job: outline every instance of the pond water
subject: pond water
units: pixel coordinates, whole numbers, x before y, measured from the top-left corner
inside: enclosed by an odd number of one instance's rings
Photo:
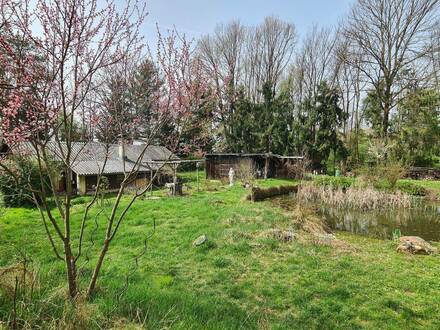
[[[418,236],[429,241],[440,241],[440,203],[425,203],[414,208],[408,209],[399,209],[377,210],[364,211],[352,209],[341,209],[322,204],[321,205],[313,204],[305,205],[314,208],[318,213],[332,229],[352,232],[358,234],[372,236],[379,238],[387,239],[392,238],[393,233],[396,229],[400,230],[402,236]],[[287,209],[291,209],[297,202],[294,196],[290,196],[278,200],[276,203]]]
[[[376,210],[372,211],[343,210],[326,206],[318,206],[318,212],[325,220],[328,225],[333,229],[353,232],[353,233],[372,236],[380,238],[391,238],[394,230],[399,229],[403,236],[418,236],[429,241],[440,241],[440,205],[431,205],[427,204],[416,208],[410,209]]]

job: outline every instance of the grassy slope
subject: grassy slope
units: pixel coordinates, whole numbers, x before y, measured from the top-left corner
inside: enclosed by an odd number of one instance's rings
[[[396,253],[394,243],[342,233],[336,234],[359,250],[354,253],[346,253],[326,247],[295,242],[287,244],[259,236],[261,232],[270,228],[289,228],[290,216],[268,202],[254,204],[244,200],[245,190],[239,187],[229,189],[222,187],[217,191],[194,193],[188,197],[140,201],[131,210],[105,262],[99,291],[93,303],[87,306],[84,318],[90,318],[89,327],[93,327],[95,321],[105,328],[124,319],[145,323],[150,329],[171,326],[178,329],[283,328],[417,328],[440,328],[440,301],[439,256],[409,256]],[[18,252],[12,246],[26,250],[40,270],[41,289],[38,298],[45,304],[34,304],[26,318],[40,314],[38,321],[63,316],[60,294],[63,289],[63,267],[52,255],[37,213],[27,209],[13,209],[0,217],[0,266],[11,264]],[[139,267],[130,278],[127,292],[118,299],[127,274],[134,265],[133,256],[140,251],[144,236],[151,232],[153,218],[156,222],[156,233],[148,242],[147,253],[139,260]],[[207,234],[210,243],[198,248],[192,247],[192,241],[201,234]],[[5,298],[0,298],[0,318],[6,318],[7,309]],[[266,185],[281,184],[280,180],[269,180]],[[90,275],[91,267],[86,266],[83,272]],[[83,205],[76,205],[78,215]]]
[[[411,182],[421,186],[427,189],[430,189],[434,191],[439,195],[440,195],[440,181],[428,180],[415,180],[407,179],[405,180],[399,180],[402,181]]]

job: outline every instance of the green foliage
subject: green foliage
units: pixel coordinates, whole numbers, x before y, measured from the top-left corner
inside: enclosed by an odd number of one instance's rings
[[[347,117],[346,113],[339,106],[339,92],[324,82],[319,85],[316,97],[305,100],[296,110],[288,91],[286,87],[277,95],[271,83],[264,83],[261,93],[263,101],[259,102],[254,102],[246,98],[243,89],[239,92],[233,113],[228,120],[226,132],[229,150],[236,152],[269,152],[281,154],[308,154],[312,161],[314,167],[323,167],[332,152],[335,156],[333,166],[338,161],[346,158],[347,151],[339,135],[339,130]]]
[[[340,96],[338,91],[334,88],[329,87],[324,81],[318,86],[318,92],[314,100],[306,102],[310,106],[306,123],[306,128],[308,131],[304,136],[303,142],[306,147],[307,153],[311,159],[315,167],[322,167],[325,163],[333,151],[334,156],[333,159],[334,169],[337,160],[341,160],[347,158],[347,150],[338,133],[340,128],[347,118],[347,115],[339,105]]]
[[[291,114],[293,107],[287,93],[281,93],[276,95],[272,83],[264,83],[261,92],[263,102],[254,102],[246,98],[243,90],[239,91],[233,114],[230,119],[228,133],[228,149],[235,152],[269,152],[281,154],[286,154],[290,152],[289,138],[290,134],[289,127],[291,123]]]
[[[378,190],[395,190],[398,180],[403,178],[407,171],[407,167],[399,161],[388,160],[386,163],[379,163],[367,165],[355,169],[355,174],[359,177],[358,181],[363,182],[366,186],[371,186]]]
[[[34,201],[31,189],[41,190],[41,185],[39,169],[34,162],[21,159],[15,161],[11,167],[13,174],[5,171],[0,173],[0,194],[3,200],[4,206],[11,207],[34,206]],[[43,179],[46,183],[45,187],[46,191],[50,191],[47,174],[42,172]]]
[[[379,137],[383,135],[384,129],[384,120],[383,115],[384,115],[381,103],[381,98],[383,98],[383,95],[378,94],[381,93],[383,88],[383,82],[380,86],[380,93],[376,90],[372,90],[367,93],[367,95],[363,101],[363,113],[366,121],[372,129],[375,137]]]
[[[428,196],[428,189],[424,186],[416,182],[408,180],[400,180],[403,168],[398,165],[390,165],[390,168],[384,167],[373,167],[375,168],[368,167],[357,170],[358,178],[344,177],[322,176],[316,176],[313,180],[318,186],[331,187],[334,189],[346,189],[352,186],[363,187],[369,186],[381,191],[393,191],[398,190],[404,193],[415,196]]]
[[[403,178],[405,175],[407,171],[406,167],[401,163],[399,162],[389,162],[383,166],[379,166],[378,170],[382,178],[390,184],[391,189],[395,189],[398,180]]]
[[[415,196],[424,196],[428,195],[428,190],[425,188],[412,182],[408,181],[398,181],[396,185],[396,189],[401,191],[401,192]]]
[[[313,180],[315,184],[316,184],[320,186],[331,187],[335,189],[346,189],[352,186],[355,182],[355,178],[344,177],[324,176],[315,176]]]
[[[391,191],[393,190],[391,184],[387,180],[378,178],[376,181],[373,182],[371,186],[377,190],[382,191]]]
[[[440,110],[439,105],[440,97],[437,91],[427,89],[417,90],[417,89],[407,93],[400,103],[398,109],[398,115],[393,123],[396,145],[394,149],[395,155],[407,163],[411,163],[417,166],[435,166],[437,157],[440,155]]]
[[[82,141],[86,138],[84,129],[76,119],[72,119],[71,123],[69,118],[66,126],[65,123],[60,120],[58,124],[60,128],[59,132],[61,141],[66,141],[67,136],[66,132],[66,128],[67,128],[67,132],[70,132],[70,141]]]
[[[170,132],[173,139],[168,138],[171,136],[164,135],[161,132],[156,139],[158,144],[164,144],[164,141],[169,141],[167,147],[171,150],[177,149],[180,155],[190,158],[202,158],[204,153],[211,153],[215,140],[212,127],[214,112],[214,104],[211,98],[205,97],[201,99],[201,104],[193,110],[188,120],[184,121],[184,125],[167,123],[167,125],[172,125],[172,131]]]
[[[397,229],[393,230],[392,236],[394,241],[395,241],[399,240],[402,235],[400,229]]]

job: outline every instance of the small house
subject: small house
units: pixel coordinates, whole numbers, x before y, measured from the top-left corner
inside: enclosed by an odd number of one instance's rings
[[[167,177],[172,177],[175,164],[180,159],[166,148],[162,146],[135,144],[107,144],[96,142],[73,142],[71,145],[70,168],[73,174],[72,183],[75,192],[82,195],[94,192],[100,175],[107,178],[105,191],[118,191],[126,173],[133,171],[127,189],[141,189],[147,187],[152,177],[156,174],[156,178]],[[67,151],[67,143],[51,141],[45,147],[46,153],[55,161],[62,161]],[[16,147],[19,154],[36,157],[36,151],[32,143],[24,142]],[[63,193],[66,188],[66,180],[64,172],[60,172],[56,185],[57,193]]]

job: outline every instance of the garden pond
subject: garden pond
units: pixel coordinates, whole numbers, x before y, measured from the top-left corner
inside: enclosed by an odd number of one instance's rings
[[[306,206],[315,209],[318,215],[323,218],[329,227],[335,230],[347,231],[362,235],[366,235],[384,239],[389,239],[393,237],[393,233],[399,232],[403,236],[418,236],[428,241],[440,241],[440,203],[435,203],[421,202],[418,206],[411,208],[403,208],[372,210],[343,209],[328,205],[315,203]],[[283,207],[296,205],[297,202],[294,196],[279,198],[280,205]]]

